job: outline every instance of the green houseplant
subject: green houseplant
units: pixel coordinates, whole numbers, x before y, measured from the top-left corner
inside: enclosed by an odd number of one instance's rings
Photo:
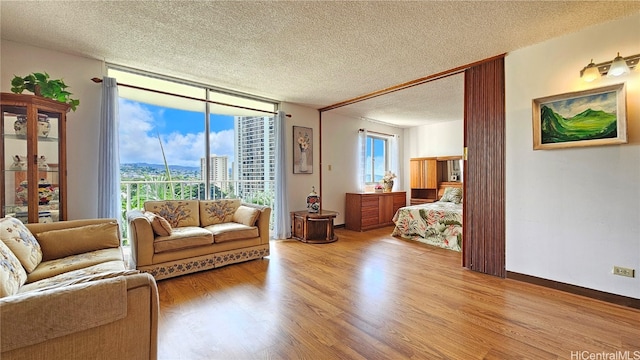
[[[79,104],[79,100],[71,98],[72,93],[66,90],[68,87],[62,79],[51,79],[49,74],[45,73],[33,73],[24,77],[14,76],[11,83],[12,87],[11,90],[13,93],[20,94],[25,90],[32,92],[36,95],[44,97],[68,104],[70,105],[71,110],[75,111]]]

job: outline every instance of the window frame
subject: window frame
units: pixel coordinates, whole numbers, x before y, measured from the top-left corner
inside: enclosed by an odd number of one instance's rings
[[[135,76],[153,79],[182,87],[182,91],[189,91],[189,93],[174,92],[162,88],[162,84],[146,88],[142,86],[136,90],[152,94],[174,96],[183,100],[194,101],[200,101],[204,103],[203,120],[205,134],[210,134],[212,115],[219,114],[210,108],[215,105],[225,107],[225,103],[231,104],[235,98],[263,104],[274,109],[264,109],[264,113],[257,114],[229,115],[236,117],[268,117],[273,119],[280,106],[280,102],[272,99],[235,91],[197,82],[185,80],[169,76],[107,63],[107,73],[112,70],[122,73],[128,73]],[[214,181],[211,180],[212,172],[209,160],[205,160],[204,170],[206,174],[201,174],[205,188],[205,198],[209,200]],[[205,135],[202,158],[209,159],[211,155],[210,137]],[[190,111],[181,107],[168,106],[151,102],[150,105]],[[276,128],[271,124],[268,128],[274,142]],[[264,169],[269,170],[262,174],[263,181],[273,181],[264,179],[266,173],[274,176],[272,169]],[[146,102],[121,96],[124,99],[145,104]],[[202,96],[195,96],[191,91],[202,91]],[[240,104],[235,104],[240,109],[250,110],[250,107],[243,108]],[[127,87],[137,86],[140,84],[127,84]],[[234,153],[234,161],[237,161],[237,153]],[[237,137],[236,130],[234,128],[234,137]]]
[[[371,173],[370,177],[365,180],[365,185],[372,185],[380,183],[380,180],[376,181],[375,178],[376,175],[375,168],[376,163],[374,153],[375,155],[375,144],[376,140],[383,142],[383,150],[384,168],[380,176],[384,176],[387,171],[389,171],[390,165],[390,137],[382,135],[367,134],[365,141],[365,177],[367,176],[366,172],[367,166],[371,166]],[[373,154],[368,150],[372,150]],[[369,164],[369,157],[371,158]]]

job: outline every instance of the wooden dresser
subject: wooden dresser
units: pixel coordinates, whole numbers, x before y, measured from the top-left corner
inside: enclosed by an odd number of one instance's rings
[[[394,224],[392,218],[397,210],[401,207],[406,206],[406,192],[390,192],[386,193],[346,193],[345,220],[345,228],[349,230],[362,231]]]

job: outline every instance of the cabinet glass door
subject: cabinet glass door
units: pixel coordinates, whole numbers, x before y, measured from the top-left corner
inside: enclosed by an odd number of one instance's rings
[[[38,110],[37,143],[37,164],[38,182],[37,186],[38,198],[38,202],[39,222],[59,221],[60,185],[59,162],[59,135],[60,113]]]
[[[28,185],[27,176],[28,172],[27,149],[27,108],[16,106],[2,106],[3,128],[3,166],[5,180],[4,185],[4,193],[3,214],[20,218],[23,222],[27,222],[28,200]]]
[[[2,169],[4,178],[3,201],[2,207],[4,215],[18,218],[25,223],[29,222],[29,211],[38,212],[37,218],[39,222],[50,222],[59,220],[59,188],[60,184],[59,159],[59,139],[60,113],[38,110],[36,118],[28,119],[29,108],[25,106],[2,105],[2,150],[3,164]],[[37,129],[30,133],[27,129]],[[29,154],[29,149],[34,152]]]

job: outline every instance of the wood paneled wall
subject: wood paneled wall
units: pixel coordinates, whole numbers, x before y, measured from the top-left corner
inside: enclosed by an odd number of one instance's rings
[[[464,195],[463,218],[464,223],[463,240],[463,265],[472,270],[501,277],[506,277],[505,263],[505,107],[504,56],[472,67],[465,71],[464,143],[467,150],[464,174]]]

